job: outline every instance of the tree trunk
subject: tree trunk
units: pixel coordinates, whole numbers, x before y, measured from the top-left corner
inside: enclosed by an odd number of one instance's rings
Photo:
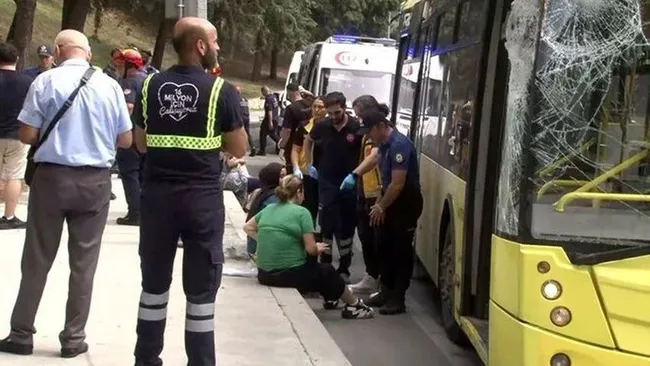
[[[253,67],[251,77],[251,81],[257,81],[261,79],[261,74],[263,63],[263,34],[261,30],[259,30],[256,39],[256,45],[255,49]]]
[[[171,25],[171,21],[167,20],[163,14],[161,20],[159,24],[158,31],[154,48],[152,59],[152,65],[159,70],[161,70],[166,46],[168,41]]]
[[[85,26],[87,16],[90,9],[90,0],[64,0],[63,6],[62,23],[61,29],[74,29],[83,33]]]
[[[12,42],[14,38],[15,33],[16,21],[16,16],[17,12],[15,12],[14,15],[13,19],[7,34],[7,38],[6,41],[8,42]],[[16,4],[16,10],[17,8],[17,0],[13,0]]]
[[[36,0],[22,0],[17,3],[16,11],[14,16],[15,24],[14,36],[12,42],[17,49],[18,49],[19,55],[17,70],[22,70],[25,66],[27,57],[30,53],[29,51],[31,43],[34,18],[36,7]]]
[[[278,76],[277,70],[278,66],[278,61],[279,51],[278,47],[274,45],[271,51],[270,62],[270,79],[275,80],[277,80]]]

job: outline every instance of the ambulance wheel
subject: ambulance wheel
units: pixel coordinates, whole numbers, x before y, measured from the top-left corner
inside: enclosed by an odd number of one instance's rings
[[[439,269],[438,283],[440,304],[441,322],[447,336],[451,341],[459,345],[467,345],[467,338],[456,321],[454,316],[455,300],[454,288],[455,290],[454,279],[455,274],[454,265],[455,261],[454,244],[452,237],[453,228],[449,224],[445,231],[445,235],[443,245],[441,249],[441,255]]]

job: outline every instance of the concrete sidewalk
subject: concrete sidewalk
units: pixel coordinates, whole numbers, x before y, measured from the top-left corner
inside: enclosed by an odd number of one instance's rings
[[[58,334],[63,327],[68,278],[67,232],[63,234],[62,247],[50,273],[37,318],[34,356],[17,356],[0,354],[0,365],[61,365],[126,366],[134,364],[132,355],[135,342],[135,328],[140,289],[140,274],[137,248],[138,228],[117,226],[114,220],[127,212],[120,180],[114,180],[113,189],[119,198],[112,203],[95,282],[91,315],[86,329],[90,352],[69,361],[59,358]],[[269,288],[259,285],[254,278],[224,276],[217,300],[216,311],[216,330],[218,361],[219,366],[242,365],[313,365],[344,366],[350,364],[303,298],[294,290]],[[0,231],[0,339],[9,333],[9,320],[20,280],[20,262],[25,230]],[[169,306],[165,346],[162,357],[166,365],[179,366],[187,363],[183,344],[185,304],[181,279],[181,250],[176,261],[171,299]],[[244,238],[241,229],[243,213],[233,195],[226,202],[228,211],[225,241],[238,241]],[[251,266],[246,262],[229,259],[224,268],[225,273],[250,273]],[[26,218],[26,206],[20,205],[18,215],[22,218]]]

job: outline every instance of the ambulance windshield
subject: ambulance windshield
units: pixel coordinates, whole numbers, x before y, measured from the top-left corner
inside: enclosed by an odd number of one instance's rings
[[[358,97],[365,94],[371,94],[381,103],[389,104],[393,87],[394,77],[392,73],[385,72],[358,70],[328,69],[322,69],[321,95],[324,95],[328,93],[337,91],[344,94],[350,108],[352,102]]]

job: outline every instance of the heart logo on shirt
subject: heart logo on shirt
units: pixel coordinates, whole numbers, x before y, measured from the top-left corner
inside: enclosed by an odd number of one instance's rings
[[[167,82],[162,84],[158,90],[158,99],[161,107],[159,113],[160,117],[169,116],[177,122],[181,121],[191,113],[198,112],[196,107],[199,97],[199,93],[198,89],[195,85],[188,83],[178,84],[171,82]]]

